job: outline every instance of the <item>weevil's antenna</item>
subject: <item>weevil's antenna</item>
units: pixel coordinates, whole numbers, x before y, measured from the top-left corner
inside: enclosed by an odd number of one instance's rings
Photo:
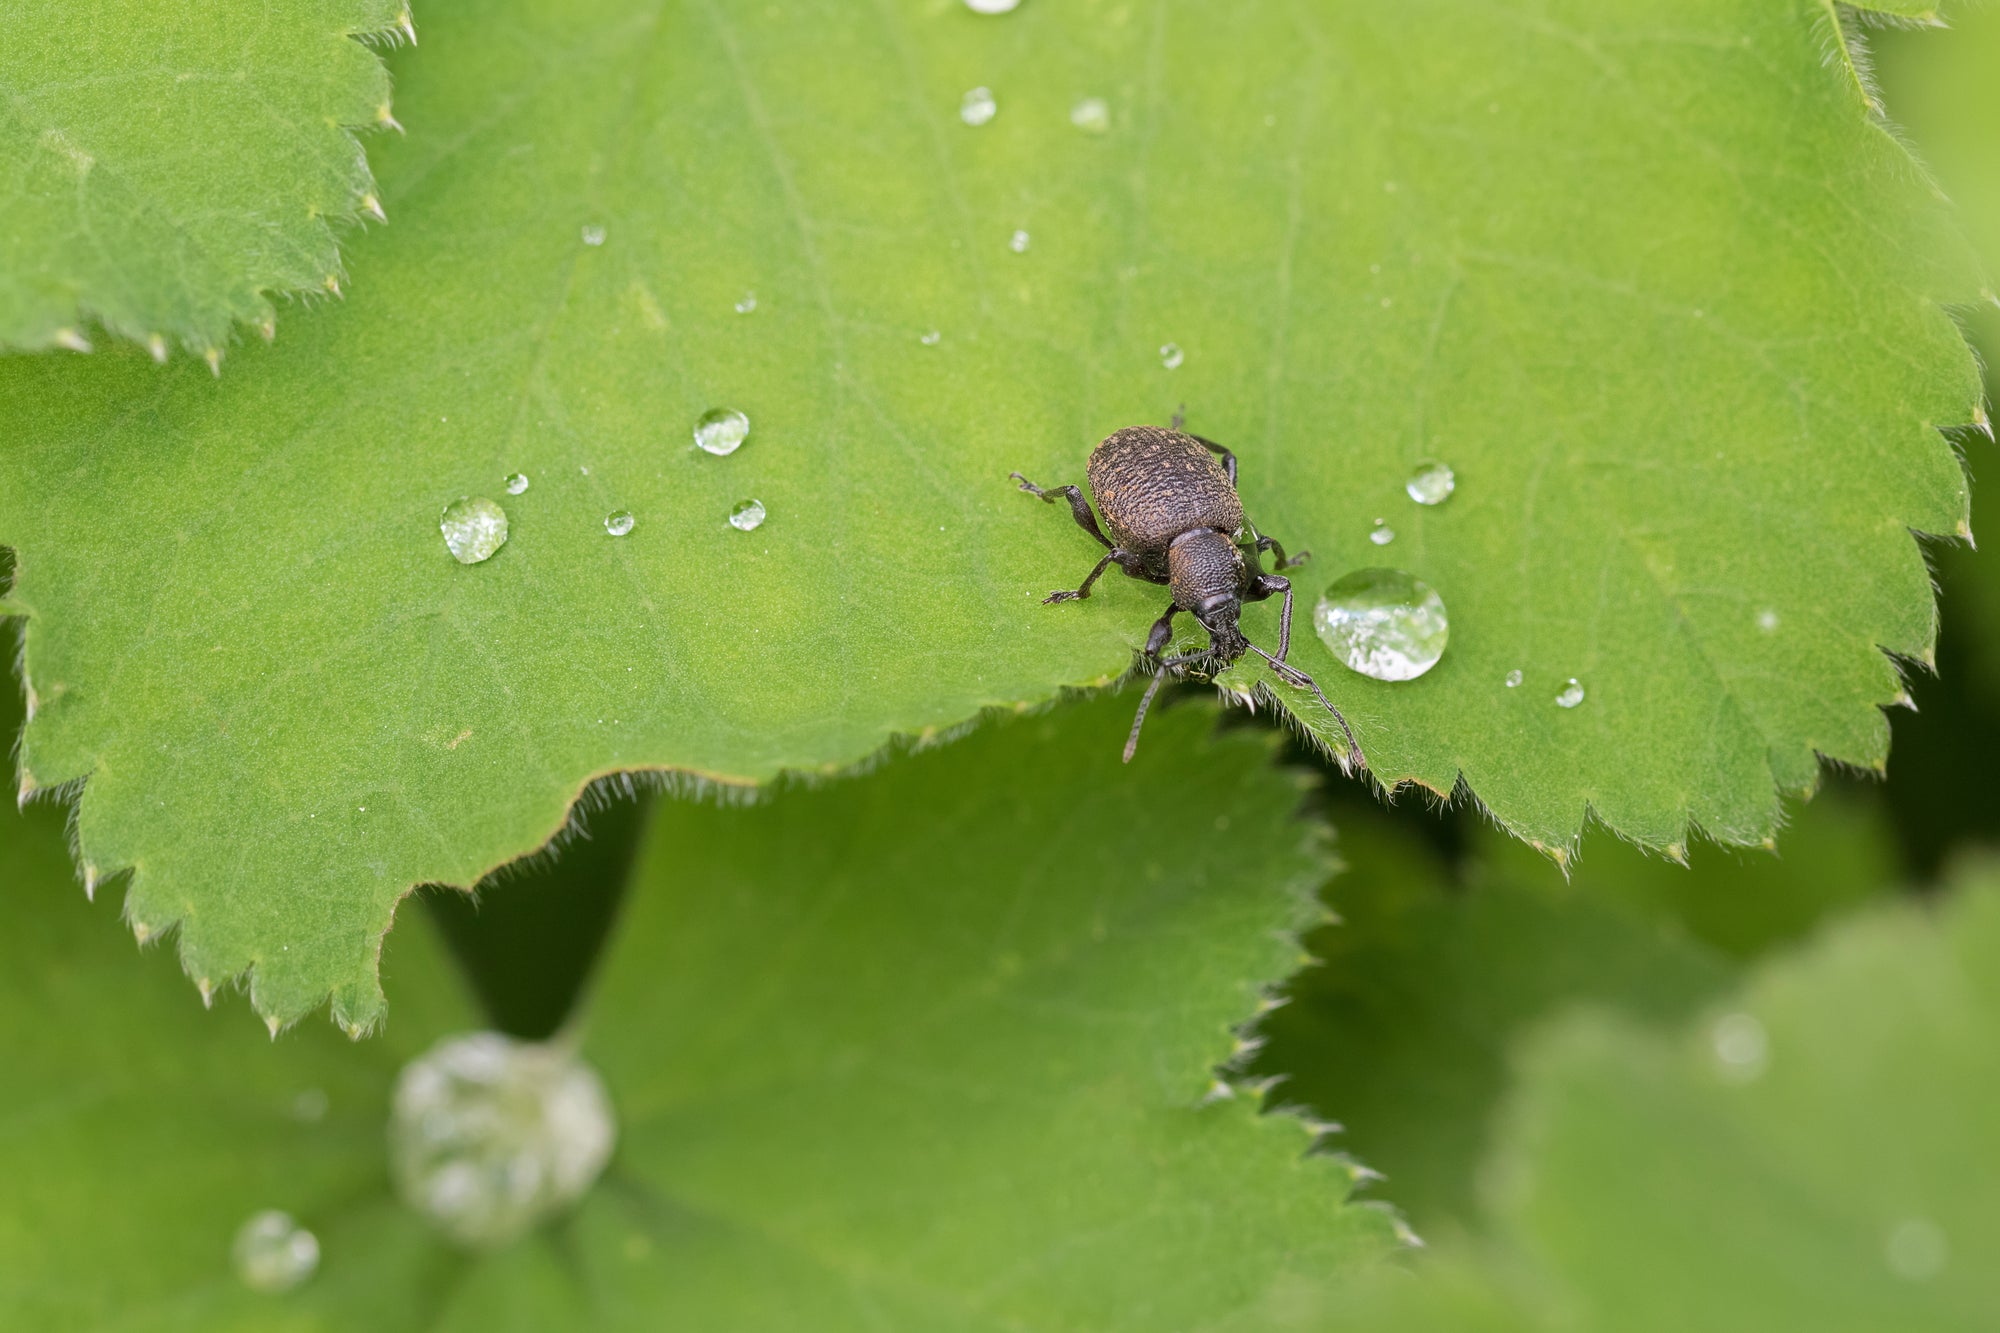
[[[1130,763],[1134,757],[1145,718],[1154,698],[1166,677],[1165,672],[1161,671],[1154,675],[1141,700],[1123,752],[1123,762]]]
[[[1339,724],[1356,761],[1364,768],[1368,765],[1365,756],[1344,716],[1327,698],[1310,675],[1299,669],[1279,660],[1254,644],[1249,644],[1250,649],[1265,659],[1279,676],[1289,684],[1308,687]]]

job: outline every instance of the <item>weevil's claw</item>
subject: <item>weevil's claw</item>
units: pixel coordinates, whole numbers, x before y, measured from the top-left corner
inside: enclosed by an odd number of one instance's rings
[[[1049,605],[1084,599],[1089,594],[1073,590],[1062,590],[1053,592],[1043,599],[1043,605]]]
[[[1299,551],[1278,568],[1292,568],[1304,565],[1311,557],[1311,551]]]
[[[1009,473],[1010,478],[1018,481],[1020,490],[1037,496],[1041,495],[1041,489],[1031,482],[1022,474],[1017,471]]]

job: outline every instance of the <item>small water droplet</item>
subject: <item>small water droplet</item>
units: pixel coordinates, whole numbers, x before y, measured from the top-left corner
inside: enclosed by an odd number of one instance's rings
[[[610,512],[604,519],[604,526],[607,533],[614,537],[622,537],[630,533],[635,525],[635,520],[630,511],[623,509]]]
[[[1012,234],[1009,241],[1009,248],[1016,254],[1024,253],[1029,249],[1031,242],[1030,233],[1024,229],[1016,229]]]
[[[1937,1276],[1945,1267],[1949,1254],[1947,1238],[1941,1227],[1927,1218],[1913,1217],[1898,1222],[1889,1231],[1885,1240],[1885,1258],[1894,1275],[1910,1281],[1925,1281]]]
[[[1378,546],[1385,546],[1395,540],[1396,534],[1393,528],[1387,527],[1385,519],[1377,518],[1374,522],[1374,526],[1369,535],[1369,541]]]
[[[1326,588],[1314,611],[1314,624],[1319,637],[1342,663],[1361,674],[1387,682],[1416,679],[1436,665],[1445,650],[1449,632],[1448,617],[1441,599],[1429,585],[1400,569],[1372,568],[1353,571]]]
[[[748,416],[734,409],[716,408],[704,413],[699,419],[694,430],[694,442],[699,448],[716,456],[726,456],[734,452],[744,443],[750,428]]]
[[[302,1123],[317,1123],[325,1118],[329,1107],[329,1098],[324,1089],[313,1087],[300,1092],[294,1099],[292,1106],[293,1118]]]
[[[990,122],[997,113],[997,102],[991,90],[983,85],[967,91],[962,97],[959,115],[962,121],[969,126],[982,126]]]
[[[750,499],[738,503],[731,509],[728,519],[730,525],[742,531],[752,531],[763,523],[767,515],[766,507],[760,500]]]
[[[1577,678],[1569,678],[1563,688],[1555,698],[1555,702],[1560,708],[1573,709],[1585,700],[1585,689]]]
[[[460,497],[447,505],[441,513],[440,528],[449,552],[462,564],[475,564],[486,560],[498,551],[508,538],[508,521],[505,512],[495,501],[482,497]]]
[[[926,346],[937,346],[941,340],[941,331],[933,329],[921,335],[920,342]]]
[[[585,245],[594,247],[601,246],[606,238],[606,229],[600,225],[584,225],[581,230],[581,239]]]
[[[1768,1039],[1764,1026],[1756,1017],[1744,1012],[1734,1012],[1723,1016],[1715,1022],[1710,1034],[1710,1041],[1720,1075],[1728,1081],[1740,1083],[1753,1081],[1763,1073],[1768,1057]]]
[[[1172,370],[1179,368],[1184,363],[1184,351],[1177,343],[1167,342],[1158,349],[1162,365],[1165,369]]]
[[[529,489],[530,479],[526,474],[517,472],[509,475],[505,478],[505,488],[507,493],[511,495],[519,495],[524,493]]]
[[[1078,101],[1070,112],[1070,121],[1075,128],[1091,134],[1104,134],[1110,129],[1111,118],[1108,104],[1103,98],[1089,97]]]
[[[734,304],[735,311],[740,314],[748,314],[754,312],[757,308],[758,302],[755,292],[746,292],[744,296]]]
[[[1517,688],[1523,683],[1524,675],[1520,668],[1509,671],[1504,681],[1505,686],[1510,689]]]
[[[283,1292],[298,1286],[315,1272],[320,1258],[318,1239],[282,1210],[267,1210],[253,1215],[237,1232],[232,1245],[232,1261],[239,1280],[252,1290],[267,1293]]]
[[[1017,8],[1022,0],[965,0],[966,7],[975,13],[986,15],[997,15],[1009,13]]]
[[[1427,506],[1442,504],[1455,490],[1455,475],[1451,467],[1444,463],[1432,460],[1420,463],[1405,482],[1405,490],[1412,500]]]
[[[611,1108],[599,1077],[565,1046],[519,1041],[493,1031],[447,1038],[402,1069],[395,1089],[390,1128],[391,1167],[404,1203],[464,1246],[500,1245],[575,1202],[595,1180],[610,1155],[616,1132]]]
[[[1775,609],[1766,608],[1759,611],[1756,618],[1756,622],[1760,630],[1768,633],[1776,631],[1780,624],[1780,617]]]

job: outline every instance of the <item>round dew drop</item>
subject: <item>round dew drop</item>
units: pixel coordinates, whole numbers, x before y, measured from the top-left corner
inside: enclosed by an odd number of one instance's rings
[[[604,520],[604,526],[607,533],[614,537],[622,537],[630,533],[635,525],[634,517],[629,510],[616,510],[607,515]]]
[[[1570,678],[1555,699],[1557,706],[1567,709],[1572,709],[1580,705],[1586,697],[1584,687],[1577,678]]]
[[[581,230],[581,239],[586,246],[596,247],[603,245],[606,238],[606,229],[600,225],[585,225]]]
[[[976,127],[989,123],[997,113],[997,102],[990,88],[980,86],[967,91],[962,98],[959,114],[961,119],[966,125]]]
[[[1414,680],[1434,667],[1443,655],[1450,634],[1447,613],[1440,597],[1429,585],[1400,569],[1372,568],[1351,572],[1326,588],[1314,610],[1315,631],[1337,659],[1352,670],[1380,681]]]
[[[734,452],[744,443],[750,428],[748,416],[734,409],[714,408],[703,414],[694,428],[694,443],[702,450],[716,456],[726,456]]]
[[[460,563],[469,565],[485,561],[498,551],[508,538],[508,521],[504,510],[494,501],[481,497],[460,497],[446,506],[440,515],[440,528],[448,550]]]
[[[974,13],[986,15],[999,15],[1009,13],[1017,8],[1022,0],[965,0],[966,7]]]
[[[735,311],[740,314],[748,314],[754,312],[757,308],[757,298],[754,292],[746,292],[743,298],[734,304]]]
[[[747,532],[756,529],[765,521],[767,514],[766,508],[760,500],[750,499],[738,503],[731,510],[727,520],[731,526],[739,530]]]
[[[1378,546],[1385,546],[1395,540],[1396,534],[1393,528],[1388,527],[1384,519],[1378,518],[1375,522],[1374,527],[1369,534],[1369,541]]]
[[[1169,342],[1160,346],[1159,353],[1162,365],[1165,369],[1172,370],[1179,368],[1184,362],[1184,351],[1177,343]]]
[[[530,480],[526,474],[517,472],[506,477],[504,483],[507,494],[518,495],[525,493],[529,488]]]
[[[1510,689],[1516,688],[1523,683],[1524,675],[1520,669],[1510,670],[1505,679],[1505,686]]]
[[[934,346],[939,344],[941,340],[941,330],[931,330],[921,335],[920,342],[926,346]]]
[[[519,1041],[494,1031],[446,1038],[401,1071],[394,1094],[389,1134],[392,1176],[405,1204],[462,1246],[481,1247],[505,1244],[542,1220],[572,1205],[596,1180],[611,1153],[616,1133],[611,1107],[598,1075],[564,1046]]]
[[[1435,461],[1427,461],[1419,464],[1406,481],[1405,492],[1417,503],[1429,506],[1442,504],[1455,490],[1455,473],[1447,464]]]
[[[1019,254],[1025,253],[1030,247],[1031,239],[1029,232],[1024,229],[1017,229],[1012,234],[1009,241],[1009,247],[1014,253]]]
[[[253,1291],[277,1294],[297,1287],[315,1272],[320,1258],[318,1239],[282,1210],[267,1210],[253,1215],[237,1232],[232,1245],[232,1263],[238,1279]]]
[[[1077,102],[1070,112],[1070,121],[1074,127],[1087,133],[1097,135],[1105,134],[1110,129],[1110,110],[1106,101],[1102,98],[1090,97]]]

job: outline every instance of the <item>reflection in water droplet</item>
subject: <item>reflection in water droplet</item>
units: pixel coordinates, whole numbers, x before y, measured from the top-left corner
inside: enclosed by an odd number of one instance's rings
[[[1406,493],[1419,504],[1434,505],[1440,504],[1452,494],[1455,487],[1455,474],[1449,466],[1441,462],[1428,461],[1418,465],[1405,483]]]
[[[941,340],[941,332],[937,330],[931,330],[920,336],[920,342],[927,346],[936,346]]]
[[[530,479],[526,474],[517,472],[506,477],[505,482],[505,489],[509,495],[519,495],[524,493],[529,489]]]
[[[744,443],[750,428],[749,418],[744,413],[732,409],[716,408],[705,413],[699,418],[694,431],[694,443],[703,450],[717,456],[725,456],[732,453]]]
[[[997,103],[990,89],[981,85],[968,91],[961,97],[960,119],[969,126],[982,126],[990,122],[997,113]]]
[[[1016,254],[1024,253],[1030,248],[1031,240],[1029,232],[1024,229],[1017,229],[1012,234],[1009,241],[1009,248]]]
[[[404,1203],[464,1246],[503,1245],[541,1220],[573,1204],[598,1177],[616,1139],[612,1112],[599,1077],[565,1046],[519,1041],[492,1031],[448,1038],[402,1069],[395,1091],[390,1128],[391,1168]]]
[[[764,522],[767,515],[766,509],[761,501],[753,499],[740,502],[732,508],[727,520],[733,527],[746,532],[756,529]]]
[[[1402,570],[1371,568],[1351,572],[1326,588],[1314,611],[1314,625],[1320,638],[1341,662],[1360,674],[1384,681],[1403,681],[1419,677],[1436,665],[1445,650],[1449,632],[1447,613],[1440,597],[1429,585]]]
[[[1741,1083],[1756,1080],[1764,1070],[1768,1055],[1768,1040],[1764,1026],[1755,1016],[1744,1012],[1734,1012],[1723,1016],[1715,1022],[1710,1034],[1711,1047],[1718,1062],[1718,1071],[1726,1081]]]
[[[497,503],[483,497],[460,497],[444,507],[440,519],[440,528],[449,551],[461,564],[475,564],[490,558],[508,539],[508,521],[505,512]]]
[[[1178,368],[1184,363],[1184,352],[1177,343],[1168,342],[1160,346],[1159,353],[1162,366],[1170,371]]]
[[[1394,541],[1396,536],[1394,529],[1387,526],[1385,519],[1377,518],[1374,522],[1374,526],[1369,535],[1369,541],[1378,546],[1384,546]]]
[[[282,1210],[267,1210],[254,1215],[238,1230],[232,1245],[232,1262],[239,1280],[255,1292],[274,1293],[290,1290],[312,1276],[320,1259],[318,1239]]]
[[[1511,689],[1519,686],[1523,683],[1524,677],[1523,672],[1519,669],[1514,669],[1509,672],[1505,678],[1505,686]]]
[[[755,311],[758,304],[756,294],[752,292],[746,292],[742,299],[734,304],[735,311],[740,314],[747,314]]]
[[[1885,1256],[1889,1267],[1897,1276],[1909,1281],[1925,1281],[1937,1276],[1945,1267],[1949,1254],[1947,1238],[1941,1227],[1927,1218],[1911,1217],[1896,1223],[1888,1232],[1885,1242]]]
[[[1555,698],[1556,705],[1566,709],[1573,709],[1585,700],[1585,689],[1577,678],[1570,678]]]
[[[614,537],[621,537],[631,532],[635,525],[635,518],[628,510],[616,510],[607,515],[604,521],[605,532]]]
[[[1070,120],[1073,126],[1087,133],[1104,134],[1110,127],[1110,110],[1106,101],[1102,98],[1090,97],[1077,102],[1070,113]]]
[[[606,238],[606,229],[600,225],[585,225],[581,231],[581,237],[585,245],[594,247],[602,245]]]

